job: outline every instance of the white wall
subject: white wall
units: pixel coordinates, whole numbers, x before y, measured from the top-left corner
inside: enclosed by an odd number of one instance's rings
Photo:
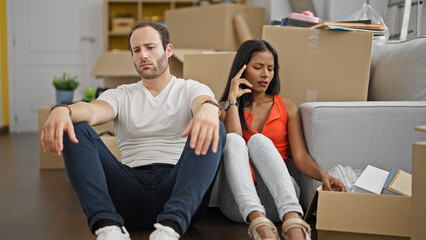
[[[292,12],[290,4],[288,0],[245,0],[246,4],[249,5],[264,7],[265,9],[265,13],[266,21],[269,25],[270,20],[280,20],[290,13]]]
[[[54,76],[67,72],[74,75],[78,75],[78,79],[82,85],[75,91],[74,100],[82,99],[84,86],[103,86],[102,80],[93,78],[90,73],[102,52],[102,0],[54,0],[7,0],[8,47],[9,101],[9,132],[37,132],[37,109],[42,106],[46,106],[55,103],[55,91],[51,83]]]
[[[291,10],[291,6],[289,2],[290,1],[276,0],[270,0],[270,20],[280,20],[292,12]]]

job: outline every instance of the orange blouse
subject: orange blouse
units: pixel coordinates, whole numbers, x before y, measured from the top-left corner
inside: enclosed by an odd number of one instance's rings
[[[274,145],[281,155],[285,163],[288,158],[287,156],[288,146],[287,122],[288,118],[287,113],[283,99],[278,95],[274,95],[274,102],[269,114],[268,118],[262,129],[260,133],[272,140]],[[253,118],[253,114],[246,111],[244,111],[244,115],[247,123],[249,127],[253,133],[248,132],[248,131],[243,129],[243,135],[246,142],[247,143],[252,135],[260,132],[250,128],[252,123]],[[255,180],[254,174],[252,169],[253,180]]]

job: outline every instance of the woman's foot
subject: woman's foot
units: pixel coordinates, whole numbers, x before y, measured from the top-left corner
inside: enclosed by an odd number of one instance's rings
[[[250,214],[249,219],[251,223],[250,224],[248,231],[250,237],[255,240],[275,240],[279,239],[278,232],[274,224],[261,213],[259,212],[254,212]]]
[[[262,225],[255,229],[256,233],[257,232],[261,239],[276,239],[276,237],[278,234],[272,230],[270,226],[268,226]]]
[[[310,240],[311,230],[310,226],[302,219],[301,218],[299,214],[295,212],[290,212],[292,213],[287,213],[284,218],[284,222],[282,226],[282,234],[286,240]]]
[[[288,240],[305,240],[306,238],[304,233],[301,228],[292,228],[288,230],[285,239]]]

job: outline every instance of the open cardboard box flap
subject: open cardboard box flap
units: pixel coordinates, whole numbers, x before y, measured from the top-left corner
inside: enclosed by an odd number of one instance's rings
[[[111,51],[109,52],[104,52],[99,59],[92,71],[90,76],[101,77],[139,77],[139,75],[136,71],[135,66],[134,68],[132,57],[130,51]]]
[[[404,237],[409,237],[411,233],[411,197],[395,195],[382,195],[359,193],[347,193],[326,191],[320,186],[316,192],[305,215],[306,220],[317,210],[317,223],[316,227],[318,231],[328,231],[367,234],[382,235]]]
[[[178,60],[182,62],[184,62],[184,56],[188,54],[201,54],[207,52],[212,52],[215,50],[211,49],[200,49],[182,48],[174,48],[173,51],[173,57],[174,57]]]
[[[204,52],[200,54],[191,54],[185,55],[185,62],[183,68],[183,75],[185,79],[193,79],[205,84],[210,87],[218,101],[222,95],[227,82],[227,81],[232,64],[235,57],[236,52],[225,52]]]

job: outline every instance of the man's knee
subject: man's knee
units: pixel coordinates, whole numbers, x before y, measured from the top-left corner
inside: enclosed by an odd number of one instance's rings
[[[74,126],[74,130],[76,133],[77,135],[77,132],[86,131],[87,131],[87,129],[91,128],[88,124],[87,122],[78,122],[80,123],[76,123],[72,126]]]
[[[85,136],[89,137],[92,132],[94,132],[94,130],[89,126],[87,122],[78,122],[80,123],[76,123],[72,126],[74,127],[74,132],[78,140],[79,139],[85,138]],[[63,137],[63,139],[64,147],[68,145],[69,144],[75,144],[70,141],[69,136],[67,132],[64,132]]]

